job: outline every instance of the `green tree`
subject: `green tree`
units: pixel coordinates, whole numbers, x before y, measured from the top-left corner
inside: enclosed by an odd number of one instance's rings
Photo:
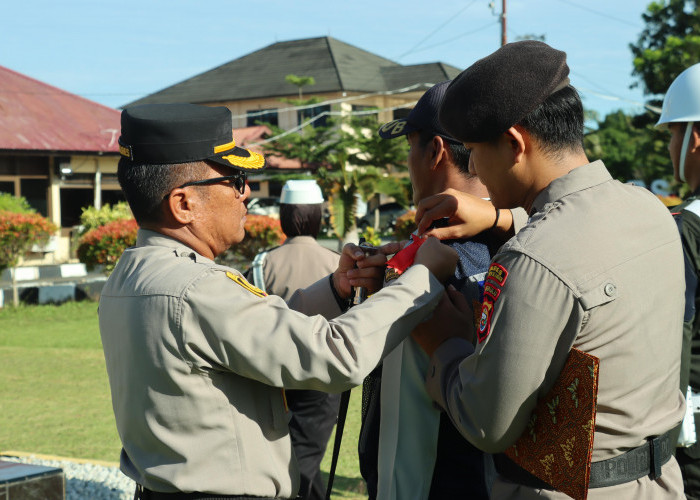
[[[407,167],[408,145],[407,141],[402,139],[390,140],[383,139],[377,134],[378,124],[377,115],[360,115],[348,117],[343,128],[346,142],[352,147],[349,159],[350,164],[361,169],[363,174],[359,180],[359,192],[365,201],[374,200],[374,229],[379,230],[379,212],[378,208],[380,195],[389,196],[408,209],[412,198],[412,189]]]
[[[653,96],[663,95],[672,81],[686,68],[700,60],[700,13],[697,0],[668,0],[651,2],[642,16],[645,26],[636,43],[629,45],[633,55],[634,75],[639,78],[645,94]],[[661,99],[657,97],[652,103],[660,104]]]
[[[357,195],[362,196],[366,200],[381,193],[394,197],[399,203],[408,205],[411,198],[410,183],[405,166],[408,148],[405,141],[384,141],[377,136],[377,115],[362,115],[327,119],[325,125],[316,124],[291,133],[268,123],[274,141],[261,144],[266,155],[276,155],[300,161],[302,169],[315,171],[317,179],[328,200],[332,226],[336,236],[343,242],[356,239]],[[286,81],[298,87],[298,99],[281,99],[298,107],[321,102],[317,97],[303,98],[302,87],[315,84],[314,78],[290,74],[285,77]]]
[[[283,98],[279,99],[283,102],[296,106],[302,106],[315,104],[321,101],[321,99],[317,97],[312,97],[305,99],[303,97],[303,87],[310,85],[312,86],[316,84],[314,77],[310,76],[298,76],[293,74],[289,74],[284,77],[286,82],[296,86],[298,89],[298,99]]]
[[[133,216],[127,202],[122,201],[113,205],[105,204],[99,209],[93,206],[83,207],[81,212],[80,221],[80,226],[78,232],[78,236],[82,236],[92,230],[105,225],[112,221],[133,219]]]
[[[412,197],[412,190],[407,167],[408,145],[407,141],[402,139],[390,140],[383,139],[377,134],[378,124],[376,115],[350,116],[344,129],[345,139],[353,148],[349,158],[349,163],[356,166],[376,170],[376,175],[368,177],[359,187],[364,200],[368,200],[375,195],[382,194],[393,197],[401,205],[409,207]]]
[[[640,86],[648,97],[649,108],[657,111],[661,107],[663,96],[671,83],[684,69],[700,60],[700,13],[697,0],[665,0],[651,2],[642,16],[645,26],[635,43],[629,46],[633,56],[633,75],[639,80],[632,86]],[[652,180],[660,178],[672,179],[670,162],[667,149],[668,135],[666,131],[656,129],[654,125],[658,119],[658,112],[647,111],[635,116],[629,116],[620,111],[609,114],[602,121],[596,120],[599,129],[587,134],[585,141],[586,152],[593,158],[601,158],[614,176],[622,180],[639,179],[649,185]]]
[[[668,154],[665,148],[666,139],[663,133],[655,129],[647,116],[633,117],[620,110],[607,115],[603,120],[598,122],[598,130],[587,134],[584,140],[584,147],[589,158],[602,159],[612,176],[624,182],[633,179],[643,180],[648,186],[654,179],[670,177]]]
[[[328,120],[328,126],[306,127],[294,133],[286,133],[278,127],[268,125],[275,140],[262,145],[265,154],[282,156],[299,160],[303,169],[315,170],[317,179],[328,200],[332,226],[335,234],[341,242],[355,240],[357,235],[356,228],[357,194],[366,199],[378,193],[392,196],[407,206],[411,196],[409,188],[410,182],[406,173],[405,163],[407,148],[405,141],[384,141],[378,138],[376,117],[342,117]]]

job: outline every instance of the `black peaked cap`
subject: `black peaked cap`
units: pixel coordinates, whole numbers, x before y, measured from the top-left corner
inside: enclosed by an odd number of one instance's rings
[[[233,138],[232,118],[230,110],[225,107],[212,107],[190,104],[147,104],[130,107],[123,110],[121,116],[121,134],[119,141],[121,155],[135,163],[146,164],[175,164],[196,161],[207,160],[245,171],[256,171],[265,167],[265,159],[262,155],[244,148],[237,147]]]

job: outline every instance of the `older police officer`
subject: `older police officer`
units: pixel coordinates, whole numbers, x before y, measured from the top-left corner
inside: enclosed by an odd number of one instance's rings
[[[376,289],[381,279],[384,255],[364,258],[355,246],[346,247],[334,273],[296,295],[289,303],[314,317],[292,311],[280,297],[268,296],[246,281],[237,270],[216,264],[212,259],[243,239],[248,188],[245,182],[247,172],[259,172],[265,165],[264,157],[234,145],[230,110],[183,104],[137,106],[123,110],[118,179],[140,227],[137,244],[124,253],[101,293],[99,320],[117,427],[122,443],[121,470],[138,483],[136,497],[153,499],[238,498],[294,498],[299,481],[288,433],[283,387],[341,391],[355,385],[433,309],[443,294],[443,281],[454,272],[455,254],[432,238],[414,266],[396,283],[377,292],[368,302],[331,321],[344,310],[353,285]]]

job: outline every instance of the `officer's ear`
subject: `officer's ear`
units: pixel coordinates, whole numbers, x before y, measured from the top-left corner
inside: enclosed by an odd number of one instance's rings
[[[692,153],[696,153],[700,152],[700,123],[695,122],[697,123],[693,123],[692,131],[690,136],[689,151]]]
[[[529,133],[523,128],[518,125],[515,125],[511,127],[504,133],[507,137],[513,157],[513,163],[521,163],[523,156],[532,146],[531,139]]]
[[[443,159],[446,159],[446,146],[445,142],[442,137],[438,136],[434,136],[431,142],[430,161],[430,170],[435,170]]]
[[[168,215],[174,219],[177,222],[183,225],[187,225],[194,220],[194,214],[193,210],[196,203],[193,198],[195,190],[186,188],[176,188],[171,191],[170,194],[166,200],[166,205],[165,209]]]

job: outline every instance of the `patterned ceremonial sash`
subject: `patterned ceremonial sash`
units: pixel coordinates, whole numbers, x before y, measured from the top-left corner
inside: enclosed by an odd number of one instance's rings
[[[599,358],[572,347],[564,368],[552,388],[545,397],[539,400],[524,432],[514,445],[507,449],[505,454],[519,466],[558,490],[577,500],[585,500],[588,492],[595,425],[596,401],[598,388]]]

